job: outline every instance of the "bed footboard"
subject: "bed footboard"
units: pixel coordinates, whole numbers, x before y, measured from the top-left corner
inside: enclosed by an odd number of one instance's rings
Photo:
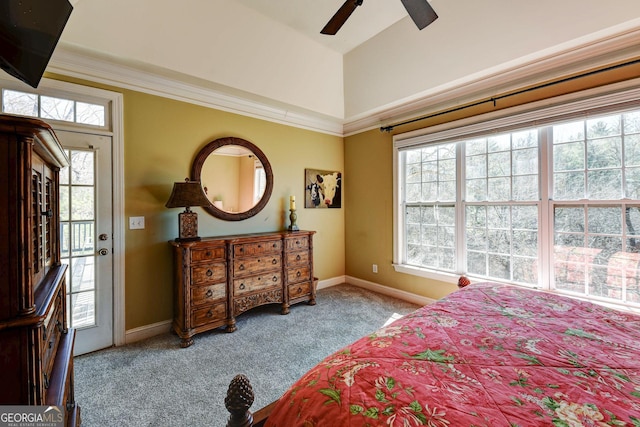
[[[250,383],[247,377],[243,374],[239,374],[234,377],[229,386],[227,394],[225,398],[225,406],[230,414],[226,427],[263,427],[277,401],[272,403],[252,414],[250,408],[254,401],[254,394]]]

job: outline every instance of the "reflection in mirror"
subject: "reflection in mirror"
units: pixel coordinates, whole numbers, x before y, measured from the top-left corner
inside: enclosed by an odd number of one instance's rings
[[[256,146],[250,142],[240,138],[232,137],[224,137],[210,142],[197,153],[191,168],[191,180],[200,181],[211,204],[202,208],[207,212],[220,219],[231,221],[237,221],[246,219],[255,215],[263,209],[269,201],[273,188],[273,175],[270,163],[264,153]]]
[[[248,211],[256,205],[263,196],[266,184],[266,177],[264,168],[261,162],[250,150],[238,145],[226,145],[217,149],[210,154],[203,164],[200,179],[208,198],[215,207],[223,211],[231,213]]]

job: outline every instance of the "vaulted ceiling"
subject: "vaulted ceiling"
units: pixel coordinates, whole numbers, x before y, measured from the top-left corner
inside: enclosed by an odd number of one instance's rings
[[[243,102],[253,108],[278,110],[280,115],[316,120],[318,130],[340,133],[361,129],[426,108],[458,103],[467,98],[517,85],[640,55],[640,3],[636,0],[615,0],[609,3],[598,0],[538,0],[531,2],[508,0],[430,0],[440,18],[420,32],[398,0],[365,0],[335,36],[321,35],[320,30],[344,0],[74,0],[74,9],[52,60],[53,71],[68,72],[74,68],[79,77],[94,75],[107,82],[118,67],[155,79],[169,79],[194,92],[211,93],[234,104],[241,113]],[[80,68],[78,57],[86,58]]]

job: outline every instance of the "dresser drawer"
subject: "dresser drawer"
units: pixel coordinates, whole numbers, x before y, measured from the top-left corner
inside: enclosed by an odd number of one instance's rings
[[[224,282],[226,279],[226,263],[222,262],[214,263],[198,266],[192,266],[191,271],[191,277],[192,285],[196,285],[217,282]]]
[[[311,274],[310,270],[308,266],[301,266],[303,267],[288,269],[287,272],[287,279],[288,283],[296,283],[307,280],[311,280]]]
[[[276,287],[280,287],[282,285],[281,274],[280,270],[262,275],[253,276],[242,279],[237,279],[233,281],[234,295],[236,296],[248,293],[260,291]]]
[[[201,326],[212,322],[226,319],[226,303],[222,302],[206,307],[192,310],[191,314],[191,318],[193,327]]]
[[[214,285],[204,286],[191,287],[191,300],[193,305],[200,305],[213,302],[217,300],[223,300],[226,296],[226,283],[219,283]]]
[[[305,249],[309,248],[309,236],[296,236],[298,237],[286,238],[285,241],[285,251],[293,251]]]
[[[233,244],[233,253],[235,257],[250,256],[271,253],[277,253],[281,252],[282,248],[282,240],[266,240],[262,241],[240,244]]]
[[[234,277],[250,275],[271,270],[279,269],[282,264],[281,259],[281,254],[265,256],[262,257],[234,259],[233,264],[233,271]]]
[[[309,251],[300,251],[298,252],[291,252],[286,254],[287,266],[305,265],[309,265]]]
[[[214,246],[201,249],[191,249],[191,261],[196,262],[212,260],[219,259],[224,259],[225,255],[225,246]]]
[[[307,282],[303,283],[300,283],[288,286],[288,295],[290,300],[292,300],[300,297],[307,296],[311,294],[311,282]]]
[[[42,366],[43,372],[46,377],[45,384],[45,388],[47,387],[50,379],[54,361],[63,330],[64,326],[64,314],[62,296],[62,289],[57,294],[52,306],[45,319],[43,326],[42,335],[40,343],[42,359]]]

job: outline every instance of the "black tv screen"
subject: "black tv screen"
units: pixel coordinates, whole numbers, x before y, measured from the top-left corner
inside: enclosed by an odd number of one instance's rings
[[[0,66],[4,71],[35,88],[39,83],[73,8],[68,0],[0,0]]]

